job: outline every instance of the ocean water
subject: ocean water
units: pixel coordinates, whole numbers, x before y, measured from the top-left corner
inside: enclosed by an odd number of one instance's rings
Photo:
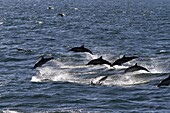
[[[160,81],[170,75],[170,0],[0,0],[0,57],[0,112],[5,113],[54,113],[58,112],[65,113],[141,113],[139,112],[154,113],[168,113],[170,109],[170,96],[169,87],[157,87]],[[106,65],[89,66],[85,65],[91,60],[103,56],[103,58],[113,63],[117,59],[124,55],[129,56],[137,56],[140,57],[120,66],[110,67]],[[139,71],[139,72],[124,74],[123,71],[127,68],[134,65],[136,63],[147,68],[150,72]],[[53,56],[55,59],[48,62],[41,67],[32,70],[34,65],[42,55],[49,57]],[[83,45],[91,50],[94,54],[84,53],[75,53],[67,50],[76,47]],[[95,81],[104,76],[109,76],[106,80],[102,82],[102,85],[90,85],[91,81]],[[58,13],[65,13],[64,17],[59,16]],[[18,51],[17,48],[21,48],[27,51]]]

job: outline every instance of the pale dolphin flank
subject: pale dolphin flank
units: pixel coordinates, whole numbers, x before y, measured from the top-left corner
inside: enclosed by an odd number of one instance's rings
[[[82,47],[75,47],[69,50],[69,51],[80,52],[87,52],[91,54],[93,54],[90,50],[84,47],[84,45],[80,46]]]
[[[166,86],[170,85],[170,76],[168,76],[168,77],[161,81],[157,86],[158,87],[162,86]]]
[[[96,79],[98,80],[91,81],[91,85],[102,85],[102,82],[107,79],[108,76],[103,76],[98,78]]]
[[[123,72],[125,73],[129,72],[133,72],[141,70],[146,70],[144,71],[151,72],[145,68],[141,66],[138,66],[137,63],[133,66],[128,68]]]
[[[110,66],[111,66],[111,63],[108,61],[103,59],[102,56],[100,58],[96,59],[90,61],[87,65],[99,65],[106,64]]]
[[[33,69],[37,68],[35,67],[40,67],[47,62],[55,58],[51,57],[52,58],[44,58],[42,55],[42,58],[34,65]]]
[[[125,55],[121,58],[116,60],[112,65],[112,66],[117,65],[122,65],[122,64],[134,59],[139,58],[135,56],[130,57],[126,57]]]

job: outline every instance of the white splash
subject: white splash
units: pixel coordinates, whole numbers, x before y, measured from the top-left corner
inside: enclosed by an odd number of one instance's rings
[[[153,73],[168,73],[170,72],[166,70],[169,70],[167,65],[165,65],[164,61],[163,63],[158,60],[154,58],[151,58],[151,64],[153,64],[149,67],[146,68],[150,68],[150,72]]]
[[[0,25],[4,24],[2,23],[4,22],[0,22]]]
[[[128,68],[130,66],[126,66],[122,65],[123,66],[114,65],[116,66],[112,66],[117,70],[119,70]]]
[[[43,24],[43,22],[41,21],[37,21],[38,24]]]
[[[12,110],[3,110],[2,113],[23,113],[21,112],[20,112]]]
[[[148,80],[144,80],[147,78],[145,77],[139,77],[138,74],[141,74],[150,73],[143,70],[138,71],[121,75],[122,71],[118,71],[121,70],[123,70],[129,67],[129,65],[118,66],[108,67],[108,65],[99,65],[95,66],[79,64],[79,63],[75,65],[76,64],[70,64],[69,62],[69,65],[61,62],[56,59],[57,60],[53,60],[47,64],[39,68],[37,68],[37,72],[36,75],[32,77],[31,82],[57,81],[70,82],[84,84],[90,84],[92,80],[92,82],[97,84],[100,79],[104,76],[108,76],[107,74],[108,70],[113,69],[113,75],[110,75],[112,71],[109,71],[109,76],[106,80],[102,81],[102,85],[108,85],[115,86],[113,85],[120,86],[127,86],[136,84],[140,84],[148,82]],[[100,57],[97,55],[84,54],[86,55],[86,59],[92,59]],[[114,71],[116,71],[121,72],[116,74]],[[105,75],[100,76],[102,73]],[[106,73],[103,72],[105,72],[106,70]]]
[[[68,81],[70,78],[71,77],[68,72],[63,70],[59,68],[55,68],[47,66],[45,67],[39,68],[38,73],[34,76],[32,77],[31,81],[34,82],[40,82],[45,80],[56,81]]]
[[[91,84],[100,85],[103,83],[99,81],[104,77],[106,76],[101,76],[96,78],[91,80]]]
[[[121,86],[130,86],[140,84],[146,83],[149,81],[144,78],[140,77],[136,77],[136,74],[126,74],[124,75],[119,75],[115,77],[110,77],[110,79],[108,78],[105,82],[106,85]]]

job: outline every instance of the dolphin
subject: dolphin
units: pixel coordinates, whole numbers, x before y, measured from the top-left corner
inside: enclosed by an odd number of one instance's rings
[[[63,13],[59,13],[58,16],[64,17],[66,15]]]
[[[47,9],[51,10],[55,8],[51,6],[49,6],[48,5]]]
[[[102,77],[99,81],[99,83],[100,83],[105,80],[106,80],[108,76],[106,76]]]
[[[168,76],[168,77],[161,81],[157,86],[158,87],[162,86],[166,86],[170,85],[170,76]]]
[[[80,52],[87,52],[91,54],[93,54],[90,50],[84,47],[84,45],[83,45],[79,47],[75,47],[69,50],[69,51]]]
[[[103,59],[101,55],[101,57],[97,59],[94,59],[87,63],[89,64],[86,65],[99,65],[106,64],[110,66],[113,65],[108,61]]]
[[[145,68],[141,66],[138,66],[137,63],[135,65],[128,68],[124,71],[124,73],[131,72],[133,72],[141,70],[146,70],[144,71],[151,72]]]
[[[47,62],[55,58],[51,57],[52,58],[45,58],[42,56],[40,60],[34,65],[33,69],[37,68],[35,67],[40,67]]]
[[[98,80],[95,81],[91,81],[91,85],[102,85],[102,82],[108,78],[108,76],[103,76],[96,79]]]
[[[32,50],[28,50],[21,48],[15,48],[20,52],[32,52]]]
[[[139,58],[135,56],[130,57],[126,57],[125,55],[121,58],[116,60],[112,65],[112,66],[117,65],[122,65],[122,64],[134,59]]]

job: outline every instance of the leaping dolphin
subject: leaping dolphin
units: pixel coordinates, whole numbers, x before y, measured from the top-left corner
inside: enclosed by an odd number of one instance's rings
[[[161,81],[157,86],[158,87],[162,86],[166,86],[170,85],[170,76],[168,76],[168,77]]]
[[[55,58],[51,57],[52,58],[45,58],[42,56],[40,60],[34,65],[33,69],[37,68],[35,67],[40,67],[47,62]]]
[[[102,56],[100,58],[91,60],[87,65],[99,65],[106,64],[110,66],[113,65],[108,61],[103,59]]]
[[[131,72],[139,71],[140,70],[144,70],[148,72],[151,72],[149,70],[141,66],[138,66],[137,63],[135,65],[128,68],[124,71],[124,73]]]
[[[112,66],[117,65],[122,65],[122,64],[134,59],[139,58],[135,56],[130,57],[126,57],[125,55],[121,58],[116,60],[112,65]]]
[[[90,50],[84,47],[84,45],[83,45],[79,47],[75,47],[69,50],[69,51],[80,52],[87,52],[91,54],[93,54]]]
[[[91,85],[102,85],[102,82],[107,79],[108,76],[104,76],[97,78],[97,80],[93,81],[91,81]]]

